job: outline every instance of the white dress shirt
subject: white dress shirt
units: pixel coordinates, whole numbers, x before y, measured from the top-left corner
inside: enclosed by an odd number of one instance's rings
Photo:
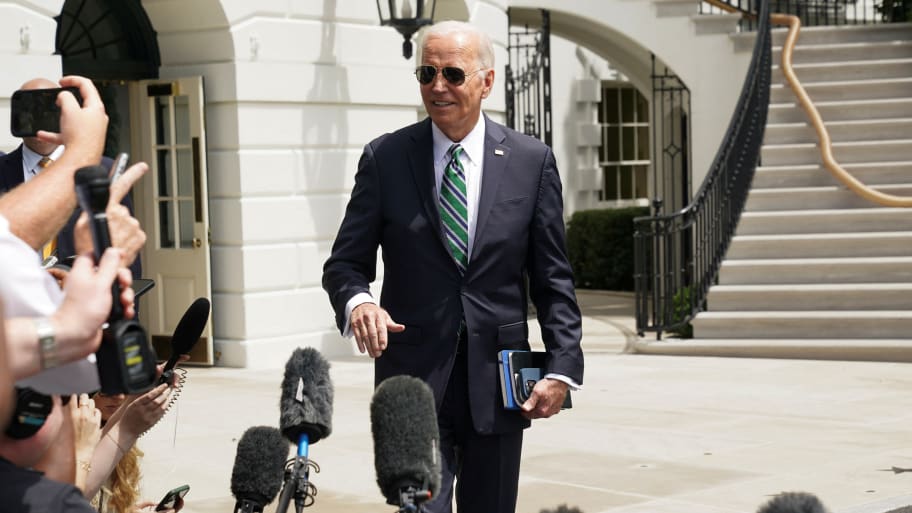
[[[45,156],[37,153],[24,144],[21,147],[22,151],[23,183],[27,182],[43,170],[39,165],[40,160]],[[60,145],[50,154],[47,157],[54,161],[58,160],[65,150],[64,146]]]
[[[0,215],[0,259],[3,263],[0,267],[0,292],[4,305],[6,318],[23,317],[46,317],[54,314],[63,301],[64,295],[57,282],[40,264],[36,258],[34,250],[11,232],[6,218]],[[46,370],[16,383],[17,386],[28,386],[46,394],[68,394],[94,391],[100,387],[94,353],[87,358]]]

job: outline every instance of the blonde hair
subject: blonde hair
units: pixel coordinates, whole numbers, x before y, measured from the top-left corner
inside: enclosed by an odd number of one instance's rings
[[[453,34],[466,34],[475,38],[476,46],[476,53],[478,64],[484,68],[489,69],[493,68],[495,63],[493,45],[488,35],[477,27],[466,22],[451,20],[447,20],[432,25],[422,30],[420,34],[416,61],[420,64],[426,40],[431,37],[441,37]]]
[[[107,513],[132,513],[139,498],[139,484],[141,477],[139,460],[143,456],[143,452],[134,445],[122,458],[115,467],[110,478],[110,484],[111,496],[108,503]]]

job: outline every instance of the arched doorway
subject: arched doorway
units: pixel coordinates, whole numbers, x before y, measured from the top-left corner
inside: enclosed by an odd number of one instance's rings
[[[54,18],[58,23],[55,38],[55,53],[61,56],[63,75],[81,75],[92,79],[99,90],[109,116],[109,124],[104,153],[111,158],[120,152],[131,153],[129,93],[127,81],[158,78],[159,68],[161,63],[156,34],[139,0],[66,0],[59,15]]]
[[[198,297],[211,297],[205,129],[203,110],[204,98],[201,76],[158,80],[161,63],[157,35],[140,0],[66,0],[58,17],[55,47],[61,58],[64,73],[86,76],[94,81],[102,97],[109,119],[104,154],[112,157],[120,152],[129,153],[131,161],[146,161],[150,169],[147,178],[134,185],[133,196],[136,215],[148,236],[143,253],[143,276],[153,279],[156,285],[140,304],[141,315],[158,355],[170,355],[171,335],[187,307]],[[208,324],[198,344],[191,351],[191,362],[212,364],[212,324]]]

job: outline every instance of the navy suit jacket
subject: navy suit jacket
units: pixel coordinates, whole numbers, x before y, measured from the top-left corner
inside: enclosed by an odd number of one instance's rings
[[[0,194],[5,193],[24,182],[22,156],[22,144],[9,154],[0,155]],[[58,234],[57,247],[57,253],[61,263],[66,258],[76,254],[74,238],[74,227],[81,211],[78,207]],[[139,255],[130,267],[134,278],[139,278],[141,274],[141,265]],[[123,198],[122,204],[128,207],[132,214],[133,210],[132,201],[129,194]],[[107,157],[103,157],[100,164],[109,170],[113,161]]]
[[[461,275],[446,245],[439,215],[433,163],[433,144],[430,118],[381,137],[364,147],[352,194],[331,254],[324,267],[323,285],[335,310],[338,326],[343,329],[346,302],[358,292],[368,292],[375,275],[377,248],[381,248],[385,271],[380,302],[394,320],[407,326],[402,333],[389,333],[389,346],[375,362],[375,382],[403,373],[421,378],[431,386],[439,409],[454,361],[459,323],[465,319],[467,332],[469,399],[475,430],[483,434],[510,432],[530,425],[519,413],[503,409],[498,374],[498,352],[503,349],[528,349],[527,296],[534,302],[548,356],[547,372],[563,374],[582,384],[581,318],[574,292],[572,272],[566,256],[561,186],[553,152],[541,142],[497,124],[485,117],[484,165],[472,253],[465,275]]]

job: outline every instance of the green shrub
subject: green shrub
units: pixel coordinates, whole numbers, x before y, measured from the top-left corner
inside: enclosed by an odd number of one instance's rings
[[[684,287],[675,294],[672,300],[673,304],[672,323],[678,323],[691,313],[691,291],[690,287]],[[694,337],[692,323],[688,322],[678,327],[669,331],[669,333],[676,335],[681,338],[689,339]]]
[[[589,210],[574,212],[569,223],[567,233],[568,256],[574,272],[575,284],[578,288],[623,291],[634,291],[634,248],[633,239],[634,227],[633,218],[649,215],[648,207],[628,207],[630,208]]]

